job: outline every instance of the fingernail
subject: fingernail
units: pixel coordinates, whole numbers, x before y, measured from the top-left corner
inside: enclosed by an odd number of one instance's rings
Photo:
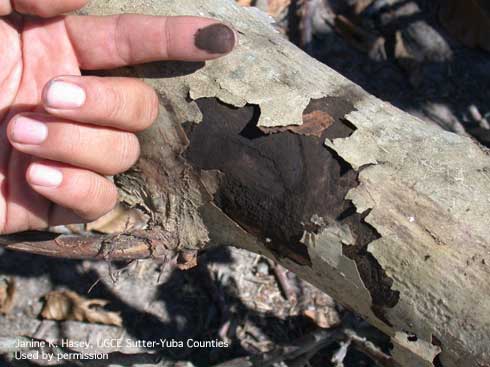
[[[49,187],[53,188],[57,187],[62,183],[63,179],[63,175],[61,171],[53,167],[49,167],[39,163],[33,163],[30,167],[28,172],[29,176],[29,180],[31,184],[38,186]]]
[[[16,143],[23,144],[37,145],[43,143],[46,139],[48,135],[48,130],[47,126],[43,123],[39,121],[29,118],[23,116],[19,116],[14,120],[12,129],[11,140]]]
[[[229,27],[221,23],[217,23],[198,30],[195,36],[195,46],[200,49],[215,54],[224,54],[232,51],[235,46],[236,40],[235,32]]]
[[[68,82],[55,80],[50,82],[47,86],[44,97],[44,102],[48,108],[49,107],[59,109],[72,109],[81,107],[85,103],[86,97],[85,91],[79,86]]]

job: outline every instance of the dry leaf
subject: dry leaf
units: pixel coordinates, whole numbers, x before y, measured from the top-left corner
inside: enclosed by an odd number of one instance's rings
[[[291,0],[269,0],[268,3],[268,13],[273,17],[278,17],[285,12],[290,5],[291,4]]]
[[[253,1],[254,0],[237,0],[238,5],[243,6],[251,6]]]
[[[131,230],[142,229],[146,226],[147,220],[141,212],[135,209],[131,209],[127,208],[121,204],[118,204],[112,211],[95,221],[87,224],[87,230],[108,234],[120,233]]]
[[[52,291],[45,296],[46,302],[40,316],[45,319],[61,321],[72,320],[84,322],[118,326],[122,326],[122,320],[120,314],[116,312],[105,311],[102,308],[108,304],[108,301],[100,299],[86,299],[72,291],[66,290],[62,291]]]
[[[402,67],[409,71],[412,71],[418,68],[419,63],[417,61],[414,55],[411,54],[406,46],[401,32],[396,30],[395,38],[395,42],[394,53],[395,57]]]
[[[12,279],[5,279],[0,282],[0,314],[6,315],[11,311],[14,305],[14,299],[16,291],[15,281],[13,277]]]
[[[448,0],[441,2],[440,15],[441,21],[449,32],[467,46],[472,47],[480,47],[490,52],[490,37],[488,37],[490,30],[490,2],[487,0],[468,0],[464,1],[458,0]]]
[[[395,46],[394,51],[395,57],[400,66],[409,74],[409,78],[410,82],[414,87],[418,87],[422,82],[420,70],[420,63],[416,60],[415,56],[411,54],[406,46],[401,32],[397,31],[395,35]]]
[[[321,328],[328,329],[336,326],[340,324],[341,320],[339,315],[335,309],[331,308],[318,308],[314,309],[308,309],[303,312],[304,316],[310,318],[315,324]]]
[[[197,251],[185,251],[180,253],[177,259],[177,267],[181,270],[188,270],[197,266]]]
[[[267,7],[268,14],[272,16],[273,17],[278,17],[282,15],[287,9],[291,3],[291,0],[268,0]],[[241,6],[247,6],[245,7],[254,6],[256,2],[257,1],[250,0],[236,0],[237,3]]]

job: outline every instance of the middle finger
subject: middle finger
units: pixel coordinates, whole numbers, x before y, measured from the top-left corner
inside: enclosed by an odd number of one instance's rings
[[[111,128],[79,123],[54,117],[49,115],[37,113],[25,113],[14,116],[8,125],[7,132],[9,140],[13,147],[19,151],[36,157],[61,162],[96,172],[105,175],[113,175],[126,171],[137,161],[140,151],[139,143],[135,134],[128,132]]]

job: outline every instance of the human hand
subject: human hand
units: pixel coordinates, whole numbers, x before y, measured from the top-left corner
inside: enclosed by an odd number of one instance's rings
[[[128,15],[104,17],[54,16],[83,6],[86,0],[0,0],[0,47],[0,234],[41,229],[54,225],[85,222],[96,219],[112,209],[117,200],[117,191],[113,183],[104,176],[123,172],[135,163],[139,155],[139,143],[134,133],[150,126],[157,116],[159,103],[155,92],[140,80],[125,78],[105,78],[81,75],[80,70],[108,69],[128,65],[160,60],[201,61],[218,57],[231,51],[236,44],[236,34],[231,29],[212,19],[193,17],[159,17]],[[44,18],[21,15],[19,13],[40,16]],[[12,15],[12,4],[18,13]]]

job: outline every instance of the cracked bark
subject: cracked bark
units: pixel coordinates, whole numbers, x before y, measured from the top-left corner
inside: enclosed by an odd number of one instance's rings
[[[194,252],[211,245],[234,245],[264,254],[315,285],[392,337],[394,361],[407,366],[432,366],[435,359],[445,367],[489,365],[490,361],[490,305],[489,235],[490,221],[490,157],[488,151],[471,140],[439,130],[377,99],[290,44],[268,24],[269,20],[224,0],[171,0],[164,2],[141,0],[114,0],[89,4],[86,13],[102,15],[123,12],[176,15],[185,14],[209,15],[233,24],[241,36],[239,49],[225,58],[205,64],[157,63],[114,71],[109,74],[143,77],[160,95],[161,113],[155,126],[140,135],[143,156],[132,170],[116,178],[123,204],[140,211],[146,219],[146,229],[110,236],[79,237],[48,234],[20,234],[1,238],[0,243],[8,248],[52,256],[76,258],[121,259],[153,257],[179,259],[183,268],[194,261]]]

